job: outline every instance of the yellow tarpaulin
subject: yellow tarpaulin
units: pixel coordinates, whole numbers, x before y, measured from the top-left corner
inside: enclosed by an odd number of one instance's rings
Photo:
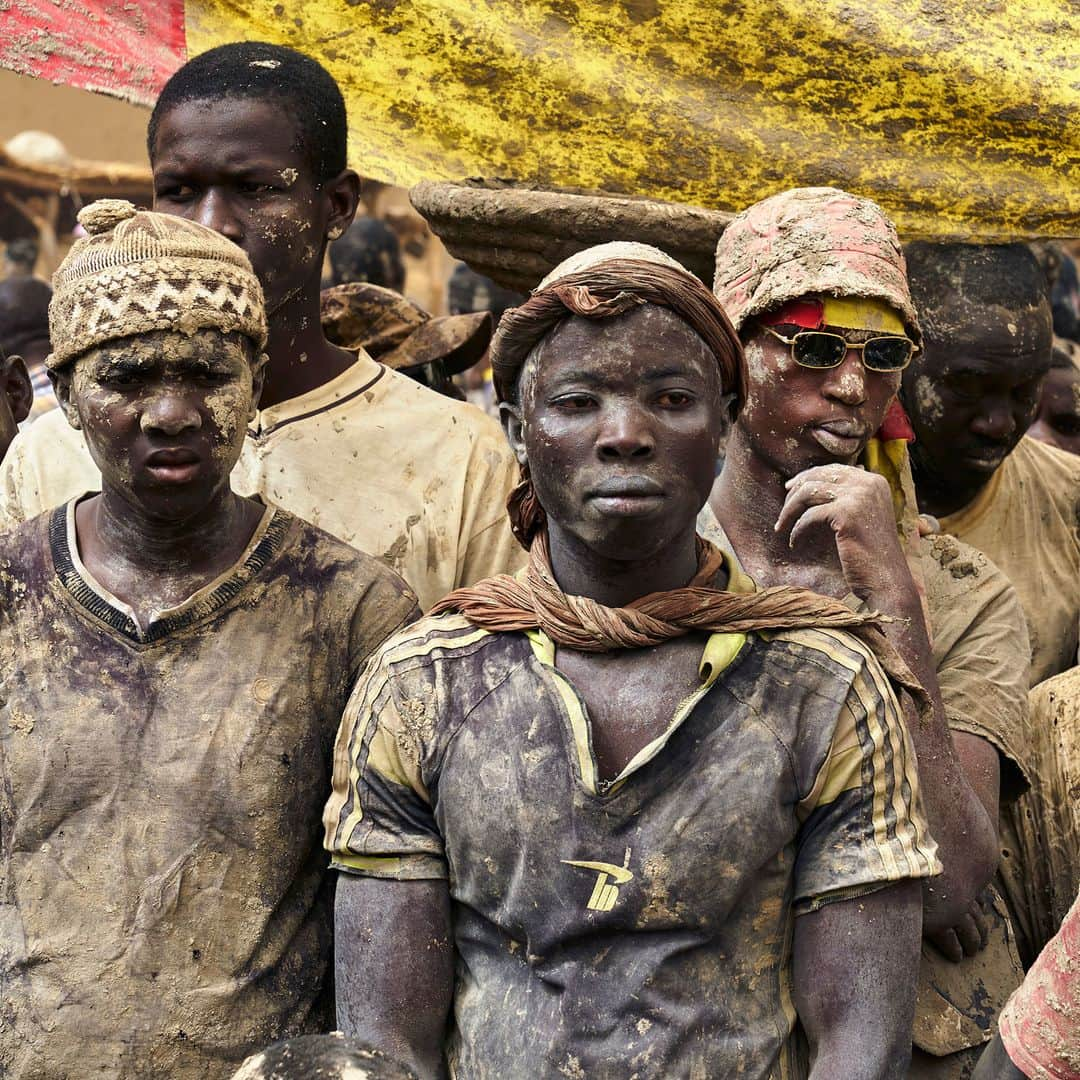
[[[814,0],[420,0],[187,0],[185,11],[189,54],[232,39],[262,39],[300,47],[325,63],[345,89],[349,105],[353,164],[369,176],[407,185],[423,178],[508,177],[541,186],[567,186],[639,194],[731,211],[792,185],[833,184],[879,199],[906,235],[1080,235],[1080,3],[1057,0]]]

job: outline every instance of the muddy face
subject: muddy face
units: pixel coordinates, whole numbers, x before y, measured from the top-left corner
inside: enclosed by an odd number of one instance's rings
[[[916,468],[935,477],[943,490],[976,490],[985,483],[1028,430],[1038,407],[1041,383],[1049,367],[1052,339],[1049,309],[1046,305],[1014,311],[984,305],[977,310],[959,302],[942,306],[926,333],[924,349],[904,373],[902,396],[917,439],[911,450]]]
[[[1043,383],[1035,420],[1027,432],[1029,436],[1070,453],[1080,455],[1080,372],[1070,367],[1050,370]]]
[[[101,471],[103,484],[158,520],[182,520],[201,511],[225,485],[240,454],[248,420],[253,416],[262,374],[251,365],[253,345],[240,335],[204,329],[191,336],[164,330],[118,341],[88,352],[55,378],[57,395],[70,422],[83,431],[90,453]]]
[[[520,430],[509,424],[511,441],[520,457],[528,462],[539,501],[547,512],[550,529],[565,531],[594,552],[611,559],[641,559],[661,550],[691,527],[711,488],[718,445],[725,426],[716,360],[703,341],[678,316],[663,308],[647,305],[615,318],[596,321],[572,316],[542,343],[523,375]]]
[[[748,371],[748,399],[736,425],[754,452],[780,474],[788,478],[812,466],[834,463],[853,464],[881,423],[900,383],[900,375],[869,371],[863,366],[860,350],[849,350],[839,367],[818,371],[798,366],[791,357],[791,347],[757,328],[745,342]],[[829,326],[825,328],[857,343],[875,335],[870,332]],[[773,329],[790,339],[800,327],[781,325]]]
[[[183,102],[162,116],[153,153],[154,210],[195,220],[236,242],[248,256],[264,289],[268,314],[273,314],[282,304],[311,288],[318,289],[323,253],[329,233],[343,227],[332,194],[316,183],[291,116],[277,103],[242,99]]]

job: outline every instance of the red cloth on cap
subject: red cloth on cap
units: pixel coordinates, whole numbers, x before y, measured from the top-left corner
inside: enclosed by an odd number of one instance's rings
[[[791,324],[809,330],[821,329],[824,325],[824,304],[822,300],[799,299],[789,302],[773,312],[761,316],[759,321],[765,325]]]

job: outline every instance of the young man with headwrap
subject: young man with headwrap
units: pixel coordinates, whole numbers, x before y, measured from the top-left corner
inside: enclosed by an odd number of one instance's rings
[[[730,552],[758,585],[797,584],[896,618],[884,628],[935,701],[933,721],[911,727],[932,832],[938,842],[946,875],[927,884],[924,928],[933,944],[925,947],[912,1076],[966,1076],[995,1016],[1022,975],[1000,899],[984,910],[976,900],[998,862],[997,824],[999,799],[1013,800],[1027,788],[1026,641],[1022,611],[1008,580],[979,553],[947,537],[918,538],[907,461],[903,414],[893,405],[903,369],[917,348],[919,334],[896,231],[877,205],[834,188],[790,190],[754,205],[731,221],[717,245],[715,292],[742,338],[748,362],[747,402],[732,428],[725,467],[699,520],[700,533]],[[933,645],[924,626],[919,585],[923,585]],[[954,927],[949,913],[970,908]]]
[[[225,1078],[250,1053],[286,1036],[324,1030],[330,1022],[331,892],[318,832],[334,734],[356,674],[376,645],[416,614],[415,597],[388,568],[270,504],[236,495],[229,482],[263,378],[266,325],[260,286],[239,246],[199,225],[108,200],[79,214],[89,235],[75,244],[54,278],[49,364],[65,418],[83,434],[101,474],[101,487],[21,526],[0,540],[0,987],[0,1074],[9,1078],[109,1077]]]
[[[453,593],[430,618],[388,643],[357,686],[339,734],[325,840],[338,870],[336,975],[340,1022],[347,1032],[401,1054],[424,1076],[441,1075],[444,1038],[450,1067],[458,1077],[653,1076],[900,1077],[908,1059],[921,921],[921,880],[940,870],[922,813],[913,752],[884,666],[925,704],[925,695],[869,616],[799,588],[755,592],[726,556],[696,536],[695,518],[709,493],[718,442],[743,394],[742,350],[717,301],[699,281],[656,249],[615,243],[571,258],[500,324],[491,352],[506,425],[524,475],[510,507],[515,532],[531,552],[527,571]],[[794,1032],[797,1018],[809,1041],[809,1067]]]
[[[521,566],[521,553],[505,525],[505,501],[514,483],[515,463],[497,423],[474,408],[453,401],[374,361],[365,351],[341,348],[327,340],[320,327],[320,278],[327,243],[345,232],[357,208],[360,178],[346,163],[347,128],[344,98],[331,75],[312,59],[284,46],[242,41],[206,51],[182,66],[166,83],[150,118],[147,142],[154,179],[154,209],[210,226],[246,251],[265,291],[268,316],[267,372],[259,409],[250,423],[233,483],[239,492],[261,494],[352,545],[379,558],[410,582],[425,610],[454,587]],[[0,523],[9,526],[97,486],[98,473],[82,439],[58,416],[34,425],[18,439],[0,475]]]

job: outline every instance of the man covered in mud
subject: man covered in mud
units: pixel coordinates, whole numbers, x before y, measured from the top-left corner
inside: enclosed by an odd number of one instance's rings
[[[335,729],[357,672],[378,643],[416,615],[415,597],[388,568],[273,505],[234,494],[229,481],[263,380],[266,325],[260,287],[241,248],[204,226],[107,200],[81,212],[89,236],[77,241],[55,277],[50,368],[65,418],[84,434],[102,485],[15,529],[0,542],[0,837],[0,917],[5,928],[0,956],[0,1074],[21,1079],[108,1075],[189,1080],[230,1076],[247,1055],[283,1037],[328,1029],[331,891],[318,836]]]
[[[515,533],[530,550],[528,570],[455,592],[414,629],[389,641],[356,688],[339,733],[325,840],[338,870],[336,969],[339,1022],[347,1032],[401,1056],[424,1077],[442,1075],[444,1049],[455,1076],[729,1076],[900,1077],[909,1056],[922,909],[920,881],[940,869],[921,809],[913,752],[884,666],[916,694],[920,688],[868,616],[798,588],[756,594],[728,557],[696,536],[695,520],[710,491],[718,442],[743,394],[743,359],[738,340],[709,289],[664,254],[641,245],[612,244],[572,257],[499,325],[491,353],[507,429],[524,474],[510,506]],[[809,1065],[795,1037],[796,1014],[809,1043]]]
[[[288,48],[247,41],[199,54],[176,72],[163,89],[148,127],[148,151],[154,174],[154,209],[194,220],[221,233],[246,251],[265,291],[269,326],[265,386],[233,481],[238,492],[259,493],[353,545],[382,559],[411,583],[425,609],[456,586],[520,565],[520,551],[506,527],[505,500],[513,485],[515,464],[496,421],[461,403],[455,403],[372,360],[363,350],[353,352],[327,342],[319,321],[320,274],[327,242],[344,234],[357,208],[359,179],[346,165],[347,126],[344,100],[333,78],[316,62]],[[0,481],[0,515],[12,524],[98,485],[97,472],[82,439],[58,418],[36,425],[18,443]]]
[[[699,532],[730,553],[759,586],[800,585],[895,618],[884,629],[930,693],[934,706],[931,721],[911,723],[931,831],[938,842],[945,875],[926,883],[924,927],[926,937],[911,1076],[968,1076],[993,1017],[1022,977],[1002,903],[996,896],[986,911],[976,900],[996,868],[999,799],[1014,800],[1026,787],[1027,642],[1021,608],[1009,582],[984,556],[948,537],[919,538],[907,460],[906,422],[893,404],[903,371],[918,347],[919,331],[896,230],[875,203],[829,187],[791,190],[751,206],[728,225],[717,247],[715,292],[740,335],[747,355],[747,401],[731,430],[725,466],[699,519]],[[927,634],[920,591],[924,596],[934,643]]]
[[[1080,610],[1080,536],[1077,519],[1080,496],[1080,459],[1025,436],[1035,415],[1044,378],[1050,366],[1052,343],[1051,311],[1045,275],[1026,245],[971,245],[918,243],[907,246],[911,287],[924,332],[924,348],[904,373],[901,396],[917,437],[912,449],[912,466],[921,509],[937,517],[942,529],[984,552],[1012,580],[1026,614],[1031,644],[1030,681],[1033,685],[1076,664]]]

